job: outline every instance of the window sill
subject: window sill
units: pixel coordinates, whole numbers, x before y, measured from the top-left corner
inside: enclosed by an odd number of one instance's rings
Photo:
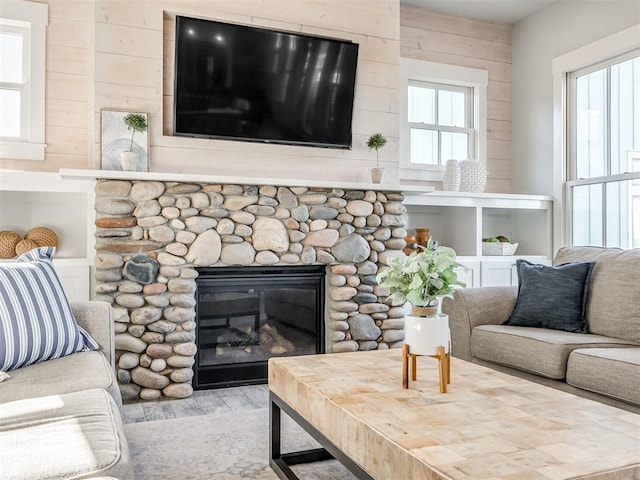
[[[0,142],[0,158],[6,159],[27,160],[33,160],[40,161],[44,160],[46,144],[42,143],[14,142]]]
[[[435,167],[430,169],[410,168],[399,168],[399,178],[402,180],[415,180],[432,181],[441,182],[443,179],[443,171],[442,167]]]

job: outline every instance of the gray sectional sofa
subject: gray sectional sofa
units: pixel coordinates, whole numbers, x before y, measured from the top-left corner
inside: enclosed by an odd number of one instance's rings
[[[79,325],[86,330],[99,345],[100,351],[80,352],[9,371],[10,378],[0,383],[0,477],[4,480],[27,480],[101,478],[133,479],[131,456],[124,434],[121,413],[122,402],[114,372],[114,336],[110,305],[104,302],[91,301],[71,304],[74,315]]]
[[[553,265],[559,265],[571,262],[595,261],[588,286],[584,318],[588,333],[577,333],[555,329],[505,325],[515,307],[518,296],[518,287],[492,287],[461,289],[456,291],[452,299],[444,299],[443,310],[450,318],[453,356],[470,361],[630,411],[640,413],[640,249],[623,250],[592,247],[564,247],[557,252]]]

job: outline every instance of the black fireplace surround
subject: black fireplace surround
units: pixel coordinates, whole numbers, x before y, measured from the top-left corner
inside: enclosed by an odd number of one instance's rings
[[[296,266],[200,267],[198,271],[196,298],[196,337],[197,349],[193,386],[195,390],[246,384],[265,383],[267,378],[267,362],[269,357],[325,353],[324,312],[325,286],[325,266]]]

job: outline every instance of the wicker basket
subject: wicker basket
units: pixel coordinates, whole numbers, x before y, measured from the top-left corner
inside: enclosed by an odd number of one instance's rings
[[[16,256],[16,247],[18,243],[22,240],[22,237],[17,233],[13,231],[0,231],[0,259],[8,259],[12,258]]]
[[[37,227],[28,231],[25,236],[25,239],[31,240],[36,243],[38,247],[42,247],[49,246],[58,247],[59,241],[58,237],[54,231],[48,228],[44,227]]]

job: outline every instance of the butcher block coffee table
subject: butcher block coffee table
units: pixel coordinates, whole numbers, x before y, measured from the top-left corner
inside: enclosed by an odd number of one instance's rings
[[[640,416],[454,358],[451,359],[451,382],[447,394],[439,393],[437,362],[427,357],[418,357],[418,378],[408,389],[402,389],[402,358],[400,349],[391,350],[273,358],[269,359],[269,382],[271,413],[270,464],[281,479],[297,479],[289,465],[334,457],[338,459],[359,478],[383,480],[421,480],[444,479],[487,480],[557,480],[561,479],[630,480],[640,479]],[[289,415],[318,441],[325,449],[285,454],[280,451],[280,419],[282,410]]]

